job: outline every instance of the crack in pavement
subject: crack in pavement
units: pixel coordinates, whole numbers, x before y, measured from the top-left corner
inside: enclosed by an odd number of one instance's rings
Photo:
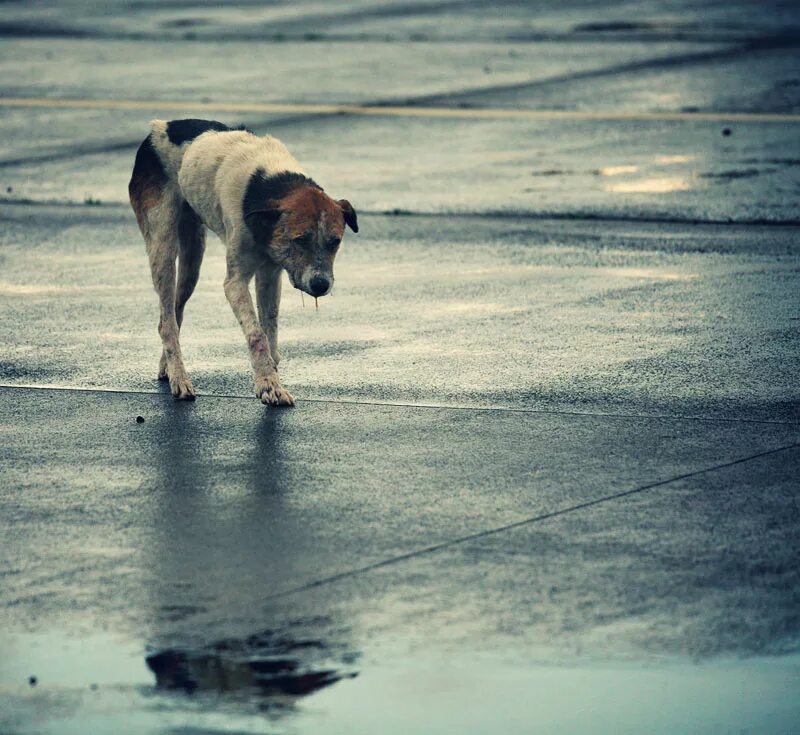
[[[14,158],[0,159],[0,168],[5,168],[63,160],[71,158],[106,153],[111,153],[129,149],[134,152],[145,136],[146,132],[143,127],[143,134],[139,140],[127,140],[107,141],[103,143],[93,145],[87,142],[72,143],[59,148],[52,148],[47,152]]]
[[[793,443],[720,464],[686,473],[667,479],[644,485],[629,490],[611,494],[546,513],[541,514],[508,524],[467,535],[415,550],[354,569],[347,570],[269,595],[261,599],[265,602],[282,598],[355,577],[409,560],[418,558],[471,541],[480,539],[589,508],[597,505],[637,494],[676,482],[745,463],[757,459],[800,447],[800,443]]]
[[[735,423],[793,427],[800,426],[800,421],[755,419],[724,417],[656,414],[632,414],[601,412],[588,412],[501,406],[471,405],[456,404],[410,403],[372,400],[345,399],[306,398],[298,399],[298,403],[384,407],[393,408],[507,413],[606,418],[629,420],[652,420]],[[167,390],[157,391],[50,385],[0,383],[0,390],[60,391],[65,392],[122,395],[159,396],[172,399]],[[235,400],[257,402],[253,397],[237,394],[208,394],[198,393],[198,399]]]

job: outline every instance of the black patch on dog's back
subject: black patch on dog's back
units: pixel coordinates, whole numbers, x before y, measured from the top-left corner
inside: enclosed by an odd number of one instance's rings
[[[139,176],[148,178],[154,183],[162,184],[166,182],[167,178],[165,170],[161,161],[151,141],[150,135],[143,140],[136,153],[134,168],[134,172]]]
[[[283,198],[296,188],[302,186],[311,186],[321,191],[323,189],[311,179],[297,172],[283,172],[268,177],[264,169],[258,167],[249,179],[242,202],[244,219],[253,236],[259,241],[269,242],[272,238],[273,229],[278,217],[277,202]]]
[[[180,145],[186,142],[193,140],[202,134],[209,131],[224,132],[236,130],[246,130],[245,126],[231,127],[217,121],[213,121],[197,119],[183,119],[181,120],[174,120],[167,123],[167,134],[170,142],[176,145]]]

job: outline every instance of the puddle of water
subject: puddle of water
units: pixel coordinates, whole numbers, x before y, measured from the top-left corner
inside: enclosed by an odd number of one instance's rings
[[[36,676],[39,684],[56,687],[87,688],[93,683],[102,682],[109,685],[126,684],[152,684],[152,679],[144,660],[144,648],[141,643],[130,642],[108,634],[95,634],[85,637],[73,637],[58,633],[38,633],[9,636],[0,635],[0,686],[27,683],[29,676]]]
[[[360,675],[353,679],[355,655],[350,648],[307,637],[264,631],[244,638],[222,640],[197,650],[163,649],[146,655],[143,645],[103,634],[74,639],[60,634],[0,636],[0,732],[90,735],[102,733],[257,733],[400,734],[569,732],[574,733],[786,733],[795,731],[800,718],[800,655],[706,662],[608,663],[577,661],[569,665],[537,663],[469,651],[385,652],[368,664],[359,663]]]
[[[241,639],[229,638],[195,649],[170,648],[147,652],[144,645],[103,633],[76,638],[59,633],[0,635],[0,733],[49,733],[91,735],[110,732],[143,734],[169,732],[169,728],[196,728],[200,732],[275,733],[274,724],[295,712],[300,698],[358,674],[352,666],[358,656],[343,645],[305,637],[292,637],[285,632],[263,631]]]
[[[321,694],[309,703],[308,724],[301,732],[314,732],[313,719],[318,717],[319,733],[358,735],[379,732],[383,735],[501,733],[509,735],[536,733],[598,733],[668,735],[679,733],[746,733],[763,735],[795,733],[800,722],[800,656],[718,661],[709,663],[611,664],[587,663],[570,666],[513,663],[497,658],[462,655],[388,662],[386,666],[364,666],[358,679]]]

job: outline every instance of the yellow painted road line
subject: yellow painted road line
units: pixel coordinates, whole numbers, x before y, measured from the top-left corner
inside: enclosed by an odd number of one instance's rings
[[[461,108],[327,104],[253,103],[150,100],[0,97],[0,107],[60,108],[83,109],[167,111],[291,114],[342,114],[367,116],[472,119],[509,119],[553,121],[563,120],[612,121],[643,121],[777,123],[800,123],[800,114],[724,112],[640,112],[562,110],[535,110],[500,108]]]

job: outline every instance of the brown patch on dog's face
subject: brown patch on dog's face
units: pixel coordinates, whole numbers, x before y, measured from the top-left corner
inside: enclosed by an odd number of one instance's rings
[[[333,284],[333,263],[344,233],[346,216],[342,206],[319,189],[311,186],[302,186],[291,192],[277,203],[280,215],[273,232],[273,237],[268,246],[271,257],[287,270],[292,285],[314,296],[322,296],[329,292]]]
[[[318,229],[320,225],[324,223],[325,234],[341,239],[344,231],[344,215],[338,204],[322,191],[311,187],[300,187],[284,198],[280,203],[280,207],[286,214],[286,223],[288,231],[293,238],[301,237],[305,233],[311,230]]]

